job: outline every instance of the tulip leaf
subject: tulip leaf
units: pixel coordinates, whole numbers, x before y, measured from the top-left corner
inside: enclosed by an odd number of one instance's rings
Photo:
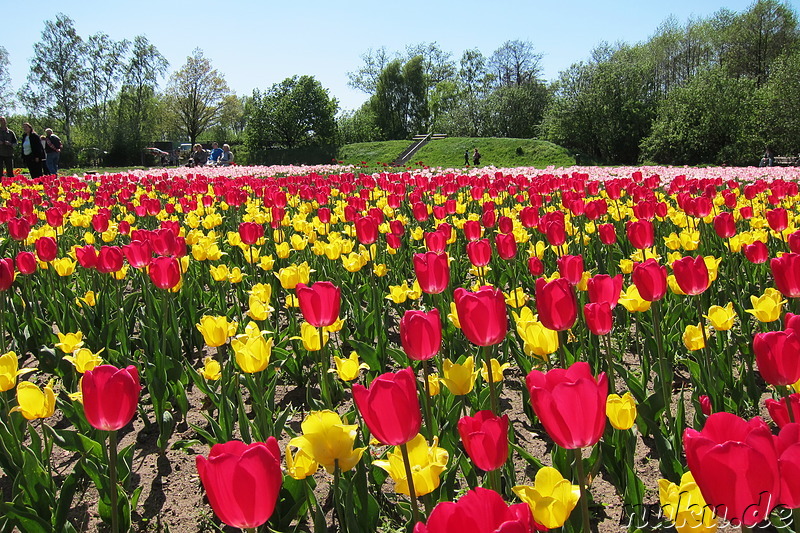
[[[0,502],[0,513],[9,523],[14,525],[21,531],[28,533],[51,533],[53,530],[51,525],[40,517],[28,507],[18,503]]]
[[[377,373],[385,371],[382,367],[377,356],[377,350],[370,344],[350,338],[347,341],[363,361],[369,365],[371,371]]]
[[[72,501],[78,485],[80,469],[76,469],[65,478],[61,483],[59,494],[53,519],[53,526],[56,531],[65,531],[65,525],[68,525],[67,516],[72,507]]]
[[[56,445],[63,449],[74,453],[78,453],[86,455],[93,455],[98,458],[102,456],[102,444],[77,431],[60,429],[56,429],[46,425],[45,428],[52,436]]]

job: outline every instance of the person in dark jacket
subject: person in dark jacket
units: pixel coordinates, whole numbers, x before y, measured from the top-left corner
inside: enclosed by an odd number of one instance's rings
[[[52,128],[47,128],[45,131],[45,142],[46,164],[49,174],[57,174],[60,155],[62,147],[62,143],[59,137],[53,133]]]
[[[37,178],[42,176],[42,163],[45,159],[45,153],[41,141],[40,136],[35,132],[30,124],[26,122],[23,125],[23,134],[21,143],[23,160],[28,168],[32,178]]]
[[[6,117],[0,116],[0,177],[2,177],[3,171],[3,167],[5,167],[8,177],[13,177],[14,174],[13,161],[14,150],[17,144],[17,138],[14,132],[7,127]]]

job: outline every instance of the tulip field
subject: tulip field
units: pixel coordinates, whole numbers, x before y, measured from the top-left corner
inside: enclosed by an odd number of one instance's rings
[[[157,531],[516,533],[539,531],[800,531],[800,173],[797,169],[628,167],[417,169],[371,171],[350,165],[349,166],[184,168],[97,175],[1,178],[0,217],[0,532]]]

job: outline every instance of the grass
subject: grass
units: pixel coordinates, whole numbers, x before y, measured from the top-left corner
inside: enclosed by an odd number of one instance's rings
[[[534,167],[543,168],[550,165],[559,166],[575,165],[575,158],[564,148],[548,142],[534,139],[452,137],[430,142],[412,157],[407,166],[417,167],[420,161],[427,166],[460,168],[464,166],[464,152],[469,149],[471,162],[473,149],[477,147],[482,156],[480,166],[513,167]],[[346,145],[340,148],[339,159],[348,164],[359,164],[363,161],[372,166],[378,163],[390,163],[409,145],[411,141],[382,141]]]

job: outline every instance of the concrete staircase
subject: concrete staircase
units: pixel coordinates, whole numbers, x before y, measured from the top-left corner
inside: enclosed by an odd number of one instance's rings
[[[412,138],[412,143],[392,162],[392,166],[404,166],[414,155],[418,151],[432,140],[447,138],[446,134],[430,134],[423,134],[417,135]]]

